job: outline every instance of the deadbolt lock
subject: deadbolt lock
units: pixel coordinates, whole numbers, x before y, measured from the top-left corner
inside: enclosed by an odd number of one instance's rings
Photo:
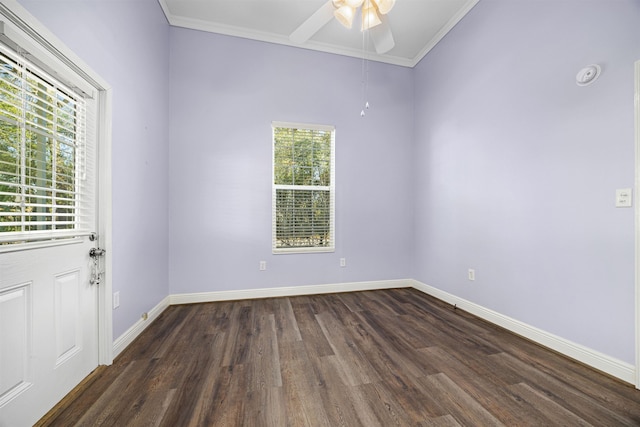
[[[105,255],[106,251],[105,249],[99,248],[91,248],[89,254],[91,258],[97,258]]]

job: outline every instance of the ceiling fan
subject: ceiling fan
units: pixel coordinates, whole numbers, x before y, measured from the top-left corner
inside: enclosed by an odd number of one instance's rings
[[[388,21],[387,15],[394,5],[396,0],[329,0],[324,5],[298,27],[289,37],[292,42],[302,44],[308,40],[335,17],[341,24],[350,29],[358,8],[360,7],[361,27],[362,31],[369,31],[372,40],[377,53],[383,54],[389,51],[396,45]]]

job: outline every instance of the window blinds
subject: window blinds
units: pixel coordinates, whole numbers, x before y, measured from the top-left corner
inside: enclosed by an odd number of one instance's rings
[[[5,46],[0,45],[0,244],[67,237],[88,233],[93,226],[93,203],[94,181],[87,176],[93,176],[93,170],[88,174],[87,168],[94,163],[87,160],[95,154],[87,150],[87,105],[84,99],[57,80]]]
[[[272,241],[274,253],[299,252],[322,252],[333,251],[335,247],[334,219],[335,217],[334,128],[330,126],[293,124],[273,122],[273,175],[272,228],[273,236]]]

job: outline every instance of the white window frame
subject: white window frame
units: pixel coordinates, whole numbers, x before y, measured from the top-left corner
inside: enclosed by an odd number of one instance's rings
[[[274,121],[272,124],[272,232],[272,254],[279,254],[304,253],[320,253],[335,252],[335,161],[335,127],[331,125],[309,124],[302,123],[280,122]],[[276,167],[275,150],[275,128],[281,128],[302,129],[316,131],[331,132],[330,179],[330,184],[326,186],[294,185],[289,185],[275,184],[275,171]],[[277,246],[276,199],[277,190],[312,191],[329,191],[329,199],[330,207],[329,211],[330,223],[328,244],[323,246],[299,247],[295,247],[285,248]]]
[[[0,94],[7,97],[4,103],[14,110],[8,108],[2,116],[2,122],[9,129],[15,129],[16,140],[11,146],[17,152],[15,170],[6,173],[13,180],[4,182],[4,188],[9,191],[0,205],[11,210],[1,216],[14,221],[0,221],[0,244],[14,244],[29,241],[73,237],[82,232],[87,233],[93,228],[91,206],[86,202],[93,195],[92,179],[87,189],[85,129],[87,123],[85,100],[48,74],[0,43],[0,50],[6,63],[12,69],[5,71],[8,76],[5,82],[8,91]],[[59,156],[67,154],[71,150],[73,169],[58,172]],[[62,112],[61,102],[66,102],[73,109]],[[32,159],[30,150],[37,150],[40,158]],[[61,189],[60,185],[72,185],[71,189]],[[64,150],[65,154],[58,154],[59,149]],[[4,231],[9,227],[14,231]],[[11,162],[4,166],[13,166]],[[44,208],[41,212],[33,211]],[[36,174],[43,176],[36,178]]]
[[[78,124],[76,144],[76,175],[74,193],[75,203],[72,228],[55,229],[54,220],[50,229],[0,232],[0,252],[28,249],[37,246],[45,246],[69,243],[71,239],[89,235],[95,231],[94,217],[96,176],[86,166],[91,164],[96,155],[97,104],[96,103],[96,90],[80,76],[51,56],[44,53],[43,49],[7,22],[0,21],[0,44],[4,55],[21,69],[25,77],[29,74],[43,78],[44,84],[51,85],[52,90],[59,90],[70,98],[74,98],[79,108],[78,112],[82,116]],[[48,138],[57,139],[57,135],[53,134]],[[20,217],[26,215],[23,209]],[[24,175],[24,169],[19,172]],[[25,127],[24,122],[19,125]]]

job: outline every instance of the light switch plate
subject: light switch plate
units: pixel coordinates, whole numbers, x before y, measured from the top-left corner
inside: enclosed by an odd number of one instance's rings
[[[627,188],[625,189],[616,189],[616,207],[632,207],[632,188]]]

